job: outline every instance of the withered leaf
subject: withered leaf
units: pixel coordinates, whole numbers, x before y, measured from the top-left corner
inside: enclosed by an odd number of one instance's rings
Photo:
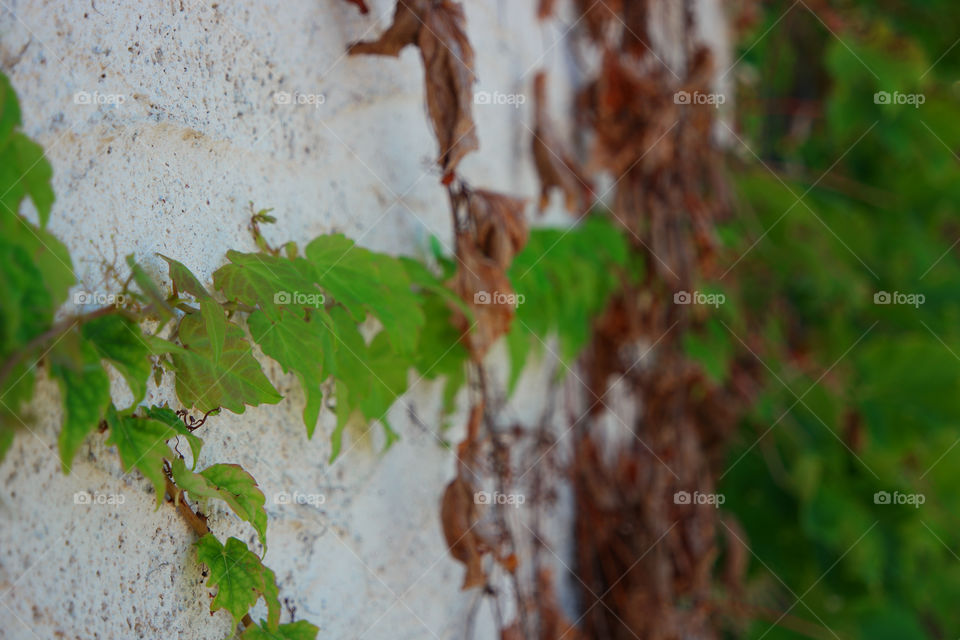
[[[347,50],[350,55],[367,54],[397,56],[404,47],[413,44],[419,47],[424,66],[427,107],[440,148],[438,163],[447,174],[453,172],[459,162],[465,155],[479,146],[472,117],[474,70],[474,52],[466,36],[463,6],[450,0],[398,0],[392,25],[376,41],[352,43]]]
[[[542,213],[549,201],[550,190],[556,188],[564,193],[566,209],[572,213],[583,213],[590,206],[593,189],[569,151],[556,135],[547,112],[546,85],[546,74],[541,71],[535,76],[534,85],[535,119],[532,143],[532,149],[536,168],[541,184],[541,191],[539,208]]]
[[[473,486],[458,475],[448,485],[443,496],[441,510],[441,518],[444,535],[452,556],[466,566],[466,572],[462,588],[464,590],[484,585],[486,581],[486,576],[482,566],[482,557],[485,550],[482,541],[474,530],[477,517]]]
[[[460,265],[453,279],[452,289],[466,303],[473,313],[473,325],[459,309],[454,309],[453,321],[464,334],[468,348],[475,361],[480,361],[498,338],[508,332],[515,310],[511,285],[503,267],[483,253],[479,247],[472,232],[465,232],[458,238],[457,257]]]
[[[469,194],[468,205],[469,213],[477,232],[477,244],[482,252],[504,270],[508,268],[515,254],[526,244],[528,237],[528,230],[524,215],[525,200],[485,190],[476,190]]]
[[[470,353],[476,361],[481,361],[492,344],[509,330],[517,302],[506,272],[515,254],[527,243],[528,231],[523,213],[524,200],[484,190],[474,190],[467,193],[467,213],[473,229],[458,232],[457,241],[458,270],[453,279],[451,287],[473,312],[473,326],[460,310],[454,310],[454,322],[464,334]]]

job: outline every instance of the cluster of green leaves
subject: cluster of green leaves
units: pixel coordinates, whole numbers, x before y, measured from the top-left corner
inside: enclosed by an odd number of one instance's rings
[[[956,637],[960,632],[955,603],[960,595],[957,528],[960,438],[960,380],[960,260],[956,251],[960,174],[955,149],[960,148],[955,72],[960,66],[960,49],[952,49],[960,8],[952,2],[910,3],[848,3],[848,29],[832,34],[808,11],[776,1],[756,29],[758,41],[745,44],[744,64],[753,66],[760,81],[742,117],[748,143],[763,159],[737,177],[745,213],[724,231],[735,255],[746,255],[728,277],[739,282],[743,311],[752,331],[765,338],[764,359],[784,385],[772,377],[722,483],[728,505],[742,521],[761,564],[754,566],[757,584],[779,587],[771,571],[804,598],[803,602],[842,637],[867,639]],[[874,504],[877,491],[925,495],[923,506]],[[924,295],[923,305],[873,304],[877,292]],[[923,95],[923,104],[877,104],[876,92]],[[757,622],[748,637],[793,638],[795,633]],[[790,112],[790,105],[818,107],[820,115],[803,136],[803,111]],[[951,28],[931,30],[925,19],[932,19]],[[802,604],[793,613],[808,614]],[[755,447],[756,438],[773,426]]]
[[[531,230],[527,245],[516,255],[508,274],[519,301],[511,329],[506,338],[511,364],[508,385],[513,390],[529,357],[541,354],[546,347],[545,336],[556,336],[559,349],[558,356],[563,363],[572,362],[586,345],[591,334],[591,321],[607,306],[610,296],[629,280],[635,282],[641,273],[640,266],[631,261],[624,232],[600,212],[588,217],[579,225],[568,229],[543,228]]]

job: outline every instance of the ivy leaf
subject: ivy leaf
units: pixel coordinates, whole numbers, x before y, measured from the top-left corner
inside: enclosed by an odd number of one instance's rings
[[[235,413],[243,413],[245,405],[273,404],[283,399],[266,377],[255,358],[241,328],[227,321],[222,356],[218,361],[204,322],[192,314],[184,317],[180,322],[178,335],[183,347],[170,352],[176,374],[176,384],[177,396],[185,407],[194,407],[206,412],[221,406]]]
[[[191,294],[198,300],[202,300],[210,298],[210,294],[202,284],[187,267],[178,261],[158,253],[157,255],[167,262],[169,275],[177,291]]]
[[[274,573],[262,564],[258,556],[249,550],[243,542],[231,536],[223,546],[211,532],[195,543],[198,560],[208,566],[210,574],[207,587],[217,587],[218,591],[211,604],[211,611],[226,609],[234,619],[234,623],[238,623],[262,595],[268,607],[268,628],[277,628],[279,620],[280,606]]]
[[[100,357],[111,362],[123,376],[134,396],[132,406],[139,404],[145,398],[147,382],[151,369],[149,358],[149,350],[138,325],[129,319],[118,314],[111,314],[87,322],[81,329],[83,335],[96,349]]]
[[[55,305],[49,291],[44,287],[42,274],[34,263],[29,252],[19,245],[7,241],[4,235],[0,235],[0,294],[3,304],[0,308],[0,354],[9,354],[44,332],[52,324]]]
[[[315,268],[317,283],[348,309],[356,322],[362,322],[368,310],[379,319],[397,350],[411,353],[416,347],[416,341],[424,321],[418,296],[412,291],[410,280],[401,262],[394,258],[355,246],[354,242],[340,233],[318,237],[306,246],[305,254]]]
[[[266,539],[267,515],[264,509],[265,497],[252,476],[237,464],[216,464],[208,467],[199,473],[195,473],[187,469],[182,459],[178,459],[173,462],[172,469],[174,480],[179,487],[189,493],[194,500],[206,498],[217,498],[223,500],[242,519],[253,525],[266,552]]]
[[[188,429],[181,418],[171,408],[165,406],[152,406],[147,409],[146,413],[146,417],[162,422],[173,429],[179,435],[184,436],[190,445],[193,459],[192,468],[195,468],[199,457],[199,454],[203,444],[203,440]]]
[[[312,266],[302,258],[291,259],[256,253],[242,253],[228,250],[227,257],[231,262],[218,269],[213,275],[214,286],[229,299],[260,308],[272,318],[277,318],[279,314],[278,304],[285,304],[284,294],[319,292],[314,283]]]
[[[316,310],[308,309],[302,314],[287,312],[282,314],[276,319],[272,319],[265,313],[258,310],[248,316],[248,326],[254,341],[258,343],[265,354],[278,362],[285,372],[295,371],[306,396],[306,405],[303,415],[308,437],[312,437],[316,426],[322,404],[321,383],[335,372],[334,341],[330,316],[322,309]]]
[[[222,307],[215,301],[211,299],[201,300],[201,314],[213,353],[213,360],[218,366],[221,362],[226,335],[226,316]]]
[[[0,463],[12,443],[16,430],[25,423],[25,418],[20,415],[21,407],[29,402],[33,395],[35,379],[34,367],[28,363],[22,362],[12,369],[10,373],[0,386],[0,397],[3,401],[0,405]]]
[[[7,205],[11,211],[16,212],[24,196],[29,196],[37,211],[41,229],[47,224],[54,199],[54,194],[50,182],[52,178],[52,169],[44,155],[42,147],[20,132],[12,132],[7,139],[7,144],[3,150],[4,164],[7,165],[2,182],[7,182],[0,197],[0,201]]]
[[[69,252],[63,243],[47,231],[29,225],[17,215],[17,224],[20,228],[16,231],[20,234],[19,242],[30,254],[37,268],[43,276],[43,284],[50,294],[55,306],[59,307],[66,298],[70,288],[77,282],[73,271],[71,258]]]
[[[361,402],[361,409],[367,419],[380,420],[385,416],[397,397],[407,389],[408,374],[411,364],[410,360],[393,350],[385,333],[381,332],[375,336],[367,350],[366,367],[369,377],[368,390]]]
[[[414,366],[423,378],[432,380],[442,376],[446,378],[443,389],[444,413],[452,413],[455,396],[465,381],[465,367],[469,356],[461,340],[461,334],[452,323],[452,309],[446,302],[447,296],[425,292],[423,306],[426,322],[421,334],[414,360]],[[509,340],[519,327],[515,327],[507,336]],[[451,291],[445,289],[451,296]],[[459,304],[464,304],[458,299]]]
[[[330,314],[334,324],[337,341],[335,347],[336,369],[336,388],[335,393],[337,417],[337,425],[331,436],[332,449],[330,461],[334,461],[341,451],[343,431],[355,412],[359,411],[360,402],[353,395],[360,396],[366,389],[370,378],[366,358],[367,347],[353,320],[343,307],[333,307]]]
[[[110,403],[110,386],[109,379],[100,361],[100,356],[91,344],[80,336],[78,332],[70,332],[56,347],[51,356],[51,373],[58,381],[64,405],[64,421],[59,438],[59,450],[64,474],[69,474],[73,458],[86,436],[94,430],[103,418]]]
[[[242,635],[240,640],[315,640],[320,629],[309,622],[302,620],[282,625],[272,630],[267,623],[261,620],[259,626],[252,626],[246,629]]]
[[[0,462],[2,462],[6,454],[13,442],[15,434],[15,429],[11,426],[0,420]]]
[[[174,459],[174,454],[165,442],[177,435],[176,431],[167,424],[155,419],[120,415],[111,404],[105,416],[111,433],[105,444],[116,446],[126,472],[135,467],[152,483],[156,491],[158,509],[162,502],[165,491],[165,476],[163,470],[164,459]]]

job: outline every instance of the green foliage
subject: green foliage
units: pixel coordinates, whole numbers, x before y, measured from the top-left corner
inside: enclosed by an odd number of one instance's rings
[[[223,546],[213,534],[207,534],[195,544],[198,560],[207,566],[209,570],[208,587],[217,587],[217,593],[211,604],[211,611],[226,609],[237,624],[261,596],[268,607],[268,618],[265,628],[275,631],[279,625],[280,605],[274,572],[263,565],[258,556],[249,550],[241,540],[231,537]]]
[[[567,364],[576,357],[589,339],[592,319],[603,310],[611,295],[621,284],[638,276],[637,268],[628,264],[628,248],[623,234],[609,219],[595,213],[578,226],[570,229],[536,229],[531,231],[527,245],[514,259],[508,274],[520,301],[507,341],[511,360],[509,387],[513,390],[529,354],[542,351],[544,337],[555,334],[559,343],[561,360]]]
[[[293,623],[285,624],[279,626],[273,630],[263,621],[257,626],[249,627],[242,636],[242,640],[314,640],[319,632],[318,628],[308,622],[302,620]]]
[[[185,491],[195,500],[217,498],[225,501],[239,517],[253,525],[266,551],[266,540],[267,516],[264,508],[265,498],[252,476],[236,464],[215,464],[197,473],[188,470],[181,459],[175,459],[172,466],[172,476],[178,487]]]
[[[149,358],[150,352],[139,326],[127,317],[117,314],[113,314],[93,319],[82,326],[82,336],[93,346],[100,358],[110,362],[125,379],[133,395],[132,407],[137,405],[144,399],[151,367]]]
[[[194,462],[192,468],[195,468],[198,457],[203,444],[203,441],[190,430],[186,426],[179,416],[173,410],[166,406],[153,406],[146,408],[145,417],[161,422],[172,428],[177,434],[183,436],[188,442],[190,446]]]
[[[64,246],[44,228],[54,199],[50,181],[52,170],[39,147],[20,132],[20,111],[16,96],[7,78],[0,73],[0,300],[0,362],[5,362],[0,379],[0,391],[3,402],[0,406],[0,460],[10,447],[15,430],[29,423],[29,417],[22,411],[33,391],[36,350],[25,354],[24,349],[53,326],[55,313],[74,281],[69,255]],[[73,456],[80,431],[88,430],[82,408],[74,402],[68,435],[61,439],[61,454]],[[34,225],[20,214],[21,203],[28,197],[34,203],[40,225]],[[65,374],[73,384],[87,372],[82,363]],[[72,390],[71,399],[76,402],[79,393],[72,384],[63,383],[65,387]]]
[[[957,463],[960,332],[960,259],[954,247],[960,172],[954,151],[960,144],[955,77],[960,61],[953,37],[927,27],[932,16],[940,25],[960,24],[960,8],[954,2],[897,3],[880,0],[846,13],[849,28],[832,34],[807,11],[796,11],[764,38],[759,37],[787,11],[790,3],[773,2],[754,43],[745,43],[745,61],[761,79],[755,98],[763,105],[813,104],[822,107],[809,135],[797,135],[801,114],[747,110],[742,119],[747,141],[765,163],[739,173],[736,186],[747,211],[724,229],[735,255],[744,257],[727,278],[737,284],[749,330],[764,338],[762,355],[786,387],[772,377],[746,432],[759,434],[776,425],[755,448],[752,435],[732,454],[721,491],[746,528],[754,550],[771,571],[800,593],[813,584],[804,601],[843,638],[955,638],[960,632],[955,603],[960,594],[956,555]],[[877,491],[924,495],[924,505],[874,504]],[[922,304],[874,304],[877,292],[924,295]],[[923,95],[923,104],[877,103],[876,92]],[[758,623],[746,637],[793,638],[788,631]],[[762,580],[768,569],[755,565],[755,578]]]
[[[293,371],[297,376],[306,397],[306,402],[303,415],[308,437],[312,437],[323,403],[322,383],[335,373],[334,338],[331,320],[328,313],[308,308],[295,312],[289,311],[273,319],[261,310],[254,311],[248,318],[248,325],[253,339],[261,348],[264,354],[279,362],[285,372]]]
[[[411,353],[416,346],[424,320],[418,298],[412,290],[410,281],[403,264],[394,258],[356,247],[353,241],[340,234],[318,237],[306,246],[305,255],[312,264],[319,285],[347,310],[355,321],[362,322],[368,310],[380,320],[394,348],[400,353]]]
[[[205,412],[221,407],[236,413],[243,413],[245,405],[274,404],[283,399],[264,374],[241,327],[224,319],[220,329],[223,334],[210,336],[208,323],[197,314],[187,314],[180,320],[177,336],[181,346],[166,344],[163,349],[170,354],[170,366],[176,373],[176,389],[178,397],[185,407],[194,407]]]
[[[59,439],[59,447],[63,472],[69,473],[71,464],[76,452],[88,434],[94,430],[105,416],[110,402],[110,383],[96,350],[87,342],[80,339],[76,333],[71,333],[57,345],[51,356],[51,374],[58,380],[64,405],[64,420]]]
[[[125,470],[138,469],[155,487],[157,508],[162,503],[165,492],[165,474],[163,469],[164,461],[175,458],[166,441],[177,436],[177,431],[168,424],[159,420],[119,414],[111,404],[107,412],[106,419],[110,432],[107,444],[116,446]]]

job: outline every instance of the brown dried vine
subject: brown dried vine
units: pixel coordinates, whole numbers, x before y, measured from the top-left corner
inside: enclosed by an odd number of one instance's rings
[[[708,92],[713,63],[708,49],[687,43],[682,81],[650,52],[647,21],[657,0],[639,2],[614,2],[601,9],[580,3],[589,40],[603,53],[599,74],[578,96],[582,120],[596,135],[590,166],[608,172],[617,180],[612,211],[632,239],[633,252],[646,264],[646,280],[638,287],[625,287],[596,324],[586,365],[592,417],[575,428],[575,460],[573,474],[577,514],[577,571],[584,583],[582,629],[588,638],[717,638],[720,626],[712,599],[717,556],[718,510],[710,504],[689,504],[675,498],[678,492],[712,493],[724,448],[760,374],[750,359],[737,357],[722,386],[710,381],[683,353],[681,336],[701,322],[692,305],[672,304],[675,292],[688,291],[712,273],[715,250],[713,225],[727,213],[727,197],[718,152],[711,141],[715,109],[675,100],[676,91]],[[596,427],[606,407],[593,401],[604,397],[612,379],[624,381],[641,413],[613,455]],[[728,585],[735,590],[742,572],[742,552],[727,541]],[[615,22],[627,25],[613,38]],[[687,33],[693,21],[688,6]]]

